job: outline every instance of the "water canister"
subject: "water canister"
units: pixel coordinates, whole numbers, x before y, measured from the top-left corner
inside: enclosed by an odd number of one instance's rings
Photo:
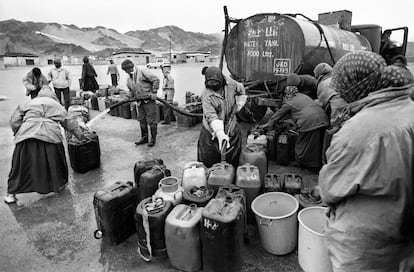
[[[134,214],[138,237],[138,251],[141,257],[146,261],[151,261],[153,256],[164,257],[166,256],[165,234],[165,221],[167,216],[173,207],[172,203],[169,201],[165,201],[161,198],[150,197],[141,201],[137,207],[135,215]]]
[[[300,17],[296,18],[288,15],[276,13],[264,13],[251,16],[238,22],[230,31],[225,52],[227,67],[230,73],[237,78],[249,81],[260,80],[260,81],[271,80],[279,81],[286,78],[290,73],[307,74],[312,74],[315,66],[321,62],[325,62],[333,66],[330,52],[336,62],[347,53],[356,50],[371,51],[371,45],[365,37],[355,33],[337,28],[315,23]],[[330,53],[328,49],[329,44]]]
[[[224,162],[220,162],[222,163],[217,163],[212,166],[209,170],[208,184],[208,188],[209,188],[213,189],[216,193],[220,186],[227,186],[233,183],[234,181],[235,172],[234,168],[231,164]]]
[[[285,192],[292,194],[300,194],[301,190],[303,187],[303,180],[301,176],[301,175],[293,173],[285,173],[283,179],[284,179],[283,183]]]
[[[106,108],[105,102],[106,98],[107,97],[98,97],[98,108],[100,112],[104,111]]]
[[[165,239],[168,257],[172,266],[181,271],[196,271],[202,269],[200,232],[200,224],[202,209],[193,204],[189,206],[183,204],[179,204],[170,212],[166,219],[165,230]]]
[[[294,159],[293,157],[292,159],[292,148],[293,150],[292,144],[292,140],[288,133],[287,132],[283,132],[278,136],[277,145],[277,158],[276,160],[278,165],[282,165],[284,166],[289,165],[290,161]]]
[[[240,271],[242,263],[243,235],[243,223],[242,207],[239,201],[229,197],[226,198],[212,199],[202,211],[201,232],[202,247],[203,269],[204,272],[227,272]]]
[[[141,175],[145,172],[149,170],[155,165],[164,165],[164,163],[162,159],[155,159],[151,160],[142,160],[135,163],[134,168],[134,177],[135,185],[138,186]]]
[[[141,200],[148,197],[152,196],[159,188],[158,184],[162,178],[166,177],[171,176],[170,170],[166,169],[166,166],[162,165],[154,165],[151,169],[143,173],[140,177],[138,186]]]
[[[252,144],[256,144],[261,145],[265,147],[267,147],[267,139],[266,135],[261,134],[257,132],[255,132],[250,134],[249,134],[247,138],[247,145]]]
[[[98,98],[97,94],[93,94],[93,96],[92,94],[90,99],[91,103],[91,108],[94,110],[99,110],[98,102]]]
[[[266,153],[266,147],[265,147],[261,145],[253,144],[249,144],[251,145],[247,145],[243,148],[242,149],[241,154],[239,160],[239,164],[242,165],[248,163],[249,163],[258,167],[260,175],[261,185],[262,186],[264,186],[264,178],[268,170],[268,163]]]
[[[332,272],[332,266],[325,243],[325,237],[326,217],[325,213],[327,208],[319,207],[309,207],[300,211],[298,215],[299,224],[298,245],[298,259],[300,267],[306,272]]]
[[[280,132],[275,130],[274,130],[266,133],[267,143],[267,157],[269,161],[276,161],[277,157],[277,140]]]
[[[189,189],[192,187],[196,186],[198,187],[207,186],[207,169],[202,162],[198,162],[196,161],[194,162],[190,162],[185,165],[184,168],[182,180],[182,185],[185,190]]]
[[[246,197],[247,219],[247,223],[255,223],[255,218],[252,212],[251,207],[251,203],[254,199],[260,192],[261,188],[259,169],[255,165],[249,164],[245,164],[238,167],[236,173],[236,186],[244,190]]]
[[[267,192],[274,192],[283,191],[284,189],[283,180],[280,175],[278,175],[274,173],[267,173],[265,177],[264,184],[264,191]]]
[[[155,192],[154,196],[163,198],[166,201],[171,201],[174,206],[181,203],[182,202],[183,192],[184,190],[178,178],[170,176],[169,177],[165,177],[158,182],[159,189]]]
[[[253,200],[251,207],[256,216],[256,220],[258,227],[259,234],[262,246],[267,251],[272,254],[279,255],[284,255],[290,253],[295,249],[297,242],[297,213],[299,206],[298,200],[289,194],[281,192],[271,192],[260,195]]]
[[[203,207],[207,205],[207,204],[214,195],[214,190],[212,189],[208,189],[207,187],[203,186],[199,187],[195,186],[191,187],[189,188],[191,189],[185,189],[183,195],[183,203],[188,205],[192,204],[196,204],[199,207]]]

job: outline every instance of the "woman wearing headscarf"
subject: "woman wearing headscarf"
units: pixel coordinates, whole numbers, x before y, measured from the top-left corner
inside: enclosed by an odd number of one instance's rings
[[[290,117],[296,125],[297,132],[299,133],[298,138],[295,144],[295,158],[300,166],[319,169],[322,165],[321,158],[322,158],[321,154],[324,132],[329,123],[326,115],[322,108],[314,101],[309,96],[299,92],[297,86],[287,86],[286,88],[282,106],[269,120],[263,127],[268,127],[272,130],[278,122],[286,117]]]
[[[327,164],[321,169],[319,177],[320,192],[323,200],[329,207],[327,228],[325,232],[328,250],[334,271],[398,271],[399,263],[410,251],[414,250],[414,194],[413,178],[414,168],[414,104],[409,97],[414,85],[394,66],[386,66],[385,60],[379,55],[373,52],[355,51],[343,56],[333,68],[331,85],[348,104],[347,109],[349,116],[340,129],[333,137],[330,147],[327,151]]]
[[[44,85],[36,97],[23,105],[17,107],[10,120],[10,125],[14,134],[15,149],[13,153],[11,170],[9,174],[7,194],[3,200],[8,204],[16,202],[15,194],[22,193],[37,192],[42,194],[46,194],[52,192],[57,192],[67,184],[68,180],[68,170],[64,148],[62,142],[63,138],[60,127],[61,124],[66,130],[71,131],[77,138],[82,140],[85,138],[76,123],[71,119],[67,117],[67,113],[65,109],[58,101],[56,96],[49,86]]]
[[[97,92],[95,91],[99,89],[99,86],[95,78],[97,75],[93,66],[89,63],[89,59],[86,55],[83,59],[84,65],[83,63],[82,70],[82,74],[81,78],[82,84],[82,90],[84,91],[88,91]]]
[[[208,67],[205,71],[205,88],[201,94],[203,111],[203,117],[202,126],[198,142],[198,161],[203,162],[207,168],[221,161],[221,152],[224,141],[228,152],[226,155],[226,161],[236,167],[238,166],[241,149],[241,131],[234,115],[243,107],[246,102],[247,97],[243,85],[230,78],[224,76],[219,68],[215,67]],[[229,132],[229,125],[232,119],[235,125]]]

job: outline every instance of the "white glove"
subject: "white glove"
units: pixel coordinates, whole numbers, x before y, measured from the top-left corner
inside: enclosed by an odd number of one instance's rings
[[[216,119],[217,120],[213,120],[210,124],[211,129],[212,127],[213,133],[213,140],[215,136],[216,137],[217,137],[219,148],[219,150],[221,150],[223,141],[226,141],[227,143],[227,148],[230,148],[230,141],[229,137],[224,131],[224,124],[222,120]]]
[[[236,103],[237,107],[237,112],[238,112],[243,108],[247,101],[247,95],[236,95],[235,98]]]

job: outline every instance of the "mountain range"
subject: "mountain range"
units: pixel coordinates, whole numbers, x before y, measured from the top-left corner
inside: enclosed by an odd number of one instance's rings
[[[136,49],[140,48],[147,51],[168,52],[171,46],[171,51],[190,51],[195,50],[210,51],[216,55],[220,54],[222,38],[222,34],[208,34],[189,32],[175,26],[167,26],[146,30],[142,30],[130,31],[123,34],[113,29],[98,26],[94,28],[81,28],[72,24],[70,25],[53,23],[24,22],[12,19],[10,20],[0,21],[0,55],[9,52],[19,52],[46,55],[70,55],[74,56],[95,55],[102,57],[110,56],[115,50]]]

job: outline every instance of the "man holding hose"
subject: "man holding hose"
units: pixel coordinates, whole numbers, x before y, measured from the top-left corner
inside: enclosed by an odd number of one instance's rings
[[[136,145],[141,145],[147,143],[150,148],[156,144],[157,128],[157,117],[156,113],[157,107],[155,102],[157,91],[159,87],[160,81],[158,77],[146,68],[139,68],[134,65],[132,61],[125,59],[121,65],[122,69],[128,74],[127,85],[130,92],[129,95],[130,98],[139,98],[144,96],[148,96],[148,98],[138,102],[138,121],[140,122],[141,134],[141,139],[134,144]],[[151,138],[149,141],[148,126],[150,127],[151,134]]]
[[[244,87],[239,83],[230,78],[224,76],[218,67],[208,67],[205,72],[205,88],[201,94],[203,111],[203,125],[201,129],[198,144],[198,161],[203,162],[207,168],[221,161],[221,151],[223,142],[225,142],[227,150],[230,150],[226,155],[226,161],[236,167],[238,166],[239,158],[241,150],[241,132],[234,115],[243,107],[246,102],[247,98]],[[235,121],[235,126],[230,124]],[[229,126],[233,128],[229,130]]]

